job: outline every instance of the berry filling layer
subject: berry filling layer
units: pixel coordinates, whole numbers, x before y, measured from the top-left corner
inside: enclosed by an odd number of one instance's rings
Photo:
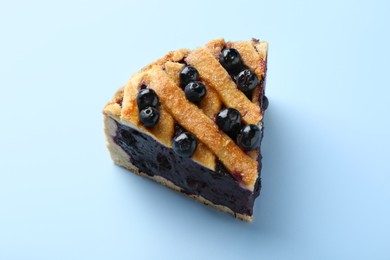
[[[189,158],[177,155],[173,150],[161,144],[148,135],[142,133],[137,130],[121,124],[116,121],[117,127],[117,131],[113,139],[129,156],[130,162],[142,172],[151,176],[160,176],[170,181],[181,188],[181,192],[191,195],[199,195],[217,205],[221,205],[230,208],[233,212],[251,216],[253,213],[253,206],[255,198],[259,195],[260,187],[260,177],[258,178],[253,192],[241,187],[237,182],[221,163],[217,162],[216,170],[213,171],[195,162]],[[261,156],[259,156],[259,169],[261,166]]]

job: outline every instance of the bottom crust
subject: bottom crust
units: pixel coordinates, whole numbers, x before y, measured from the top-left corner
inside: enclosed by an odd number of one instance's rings
[[[170,181],[160,176],[151,176],[147,174],[140,171],[137,167],[130,163],[129,159],[127,155],[114,141],[110,133],[114,133],[116,130],[116,126],[113,119],[106,115],[104,115],[105,125],[105,129],[107,140],[107,146],[110,152],[112,160],[118,165],[123,167],[138,175],[146,177],[153,180],[186,196],[194,199],[206,205],[212,206],[216,209],[230,214],[236,218],[248,222],[252,222],[253,216],[237,213],[236,213],[229,208],[225,206],[215,204],[212,202],[199,195],[188,194],[181,192],[181,188],[176,185]]]

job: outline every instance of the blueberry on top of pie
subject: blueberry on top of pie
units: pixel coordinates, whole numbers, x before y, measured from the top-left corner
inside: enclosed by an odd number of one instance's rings
[[[120,88],[103,110],[107,145],[113,161],[139,175],[148,177],[166,186],[213,207],[231,214],[240,219],[248,221],[252,220],[254,202],[260,191],[260,179],[261,161],[260,146],[263,135],[263,114],[268,105],[268,100],[264,94],[268,43],[256,40],[233,42],[225,42],[222,38],[208,43],[203,47],[193,50],[183,49],[171,52],[162,58],[148,65],[133,75],[124,87]]]

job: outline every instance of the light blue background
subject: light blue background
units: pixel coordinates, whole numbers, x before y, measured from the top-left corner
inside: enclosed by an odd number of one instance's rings
[[[390,259],[390,104],[389,66],[390,62],[390,5],[388,1],[221,1],[155,1],[75,1],[1,1],[0,6],[0,93],[1,124],[0,149],[0,259],[302,259]],[[245,40],[254,37],[270,42],[267,88],[270,103],[265,122],[263,185],[262,194],[256,202],[254,223],[247,224],[188,199],[152,182],[134,175],[112,164],[105,146],[101,109],[116,90],[138,69],[169,51],[183,47],[194,48],[220,36],[228,40]]]

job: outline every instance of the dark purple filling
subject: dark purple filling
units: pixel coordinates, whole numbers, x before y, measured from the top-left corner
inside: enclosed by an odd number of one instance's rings
[[[253,215],[253,206],[255,198],[259,195],[260,189],[260,177],[258,178],[253,192],[243,188],[239,185],[220,162],[217,162],[216,170],[214,171],[202,166],[190,159],[176,155],[173,150],[162,145],[149,136],[140,132],[139,131],[116,122],[118,127],[114,141],[130,156],[130,162],[137,167],[140,171],[152,176],[160,176],[174,183],[176,186],[181,187],[183,193],[188,194],[200,195],[215,204],[226,206],[235,212],[247,215]],[[259,171],[261,168],[261,156],[259,156]]]

